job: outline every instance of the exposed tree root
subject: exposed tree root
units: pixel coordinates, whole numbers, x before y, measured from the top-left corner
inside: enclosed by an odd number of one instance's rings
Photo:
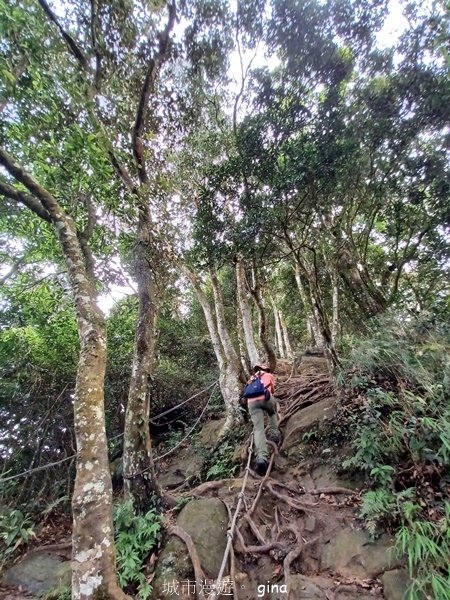
[[[243,478],[229,478],[225,479],[217,480],[205,482],[194,488],[181,493],[182,496],[191,496],[202,495],[210,491],[220,488],[220,487],[232,484],[232,486],[238,488],[242,485]]]
[[[264,485],[270,476],[271,471],[273,466],[274,458],[274,454],[272,454],[269,463],[266,473],[261,481],[256,495],[251,507],[247,512],[250,517],[254,512],[261,495]],[[252,474],[252,471],[249,472]]]
[[[290,492],[296,494],[300,494],[309,493],[311,492],[305,492],[304,488],[301,485],[301,489],[297,489],[290,485],[272,478],[270,478],[270,482],[269,482],[273,487],[273,485],[281,487],[284,489],[288,490]]]
[[[241,532],[239,528],[237,528],[236,531],[240,547],[236,548],[236,552],[242,554],[250,553],[254,554],[263,553],[267,553],[273,549],[287,550],[285,543],[276,541],[269,542],[264,545],[256,546],[246,546],[245,542]]]
[[[168,531],[169,533],[178,537],[185,543],[193,566],[196,586],[196,594],[197,600],[205,600],[202,584],[201,583],[205,578],[195,546],[190,535],[179,526],[175,525],[169,527]]]
[[[261,545],[265,545],[268,543],[267,542],[257,526],[248,514],[244,516],[245,521],[247,522],[252,532]]]
[[[316,513],[318,510],[314,510],[318,505],[318,503],[312,503],[304,501],[302,502],[298,502],[286,495],[276,491],[271,483],[268,483],[266,489],[274,496],[279,499],[283,501],[290,506],[295,509],[307,513]]]
[[[333,388],[326,386],[328,387],[320,389],[315,389],[306,396],[299,399],[295,401],[290,404],[288,409],[280,421],[280,425],[284,424],[288,420],[298,411],[320,401],[325,398],[333,396]]]
[[[283,563],[284,575],[286,587],[286,596],[287,600],[291,599],[290,598],[291,586],[291,580],[290,567],[293,561],[298,558],[301,554],[303,550],[303,544],[302,535],[300,530],[290,525],[289,530],[293,532],[296,539],[295,544],[285,557]]]
[[[353,490],[347,488],[339,487],[323,487],[319,488],[316,488],[307,492],[307,493],[312,495],[329,494],[339,494],[354,495],[358,493]]]

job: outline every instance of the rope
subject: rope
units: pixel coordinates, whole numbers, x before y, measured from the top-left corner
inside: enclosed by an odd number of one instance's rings
[[[152,463],[154,463],[171,454],[188,438],[197,425],[201,419],[208,405],[211,400],[213,395],[214,388],[210,396],[201,413],[191,428],[181,441],[173,448],[167,452],[161,455],[154,458]],[[136,477],[141,475],[146,472],[151,468],[151,464],[149,466],[142,470],[138,472],[131,475],[127,475],[123,474],[123,479],[132,479]]]
[[[221,582],[228,558],[229,553],[233,542],[234,532],[237,520],[244,497],[244,493],[250,468],[250,463],[252,454],[253,438],[253,434],[252,434],[248,450],[248,459],[245,471],[245,474],[240,492],[238,496],[238,501],[231,525],[227,532],[228,540],[221,566],[216,580],[212,587],[212,595],[208,596],[208,600],[215,600],[220,595],[220,591]]]
[[[75,453],[58,461],[57,461],[31,469],[25,471],[8,477],[0,478],[0,484],[31,474],[59,465],[72,459],[79,453]],[[207,391],[217,384],[219,380],[217,380],[210,385],[194,395],[175,406],[161,413],[152,419],[148,419],[152,424],[157,425],[154,421],[171,412],[190,401]],[[125,434],[121,433],[107,440],[112,441],[124,435]],[[170,454],[179,444],[169,452],[154,460],[158,460]],[[207,405],[206,404],[199,418],[202,416]],[[212,393],[207,403],[208,404],[212,397]],[[197,420],[194,426],[197,424],[198,420]],[[186,439],[185,437],[182,441]]]
[[[155,458],[154,461],[158,461],[174,452],[190,435],[197,425],[201,419],[204,413],[212,398],[214,391],[214,387],[209,398],[203,409],[201,413],[194,424],[183,439],[173,448],[167,452]],[[214,385],[218,384],[216,381]]]
[[[194,395],[178,404],[171,408],[148,420],[154,425],[158,425],[155,421],[168,414],[172,412],[181,406],[194,399],[210,389],[218,383],[218,379],[211,384],[207,387]]]
[[[68,461],[72,459],[78,455],[76,453],[58,461],[27,470],[21,473],[4,478],[0,478],[0,484],[14,479],[23,477],[23,476],[44,470],[63,463]],[[112,441],[124,435],[121,433],[109,439],[108,441]]]

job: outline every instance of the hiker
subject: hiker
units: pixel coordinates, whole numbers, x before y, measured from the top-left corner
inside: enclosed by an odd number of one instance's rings
[[[256,462],[256,472],[262,476],[266,473],[268,465],[268,450],[264,427],[264,413],[266,412],[269,417],[268,439],[278,444],[280,438],[276,408],[276,402],[273,396],[275,389],[275,379],[268,364],[262,363],[254,366],[254,373],[252,377],[249,381],[244,391],[244,397],[250,385],[258,385],[260,381],[263,385],[262,394],[247,397],[249,415],[252,421],[254,429],[254,438]]]

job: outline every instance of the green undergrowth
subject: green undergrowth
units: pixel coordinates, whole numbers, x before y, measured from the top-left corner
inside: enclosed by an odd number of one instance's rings
[[[22,545],[27,543],[33,537],[35,537],[35,524],[29,514],[24,514],[21,510],[7,508],[0,515],[0,568],[8,561],[13,558],[16,552]]]
[[[403,323],[390,318],[378,322],[366,338],[357,342],[347,356],[338,378],[341,385],[341,405],[334,427],[334,439],[348,448],[348,454],[341,466],[348,471],[359,471],[366,475],[370,488],[362,497],[361,515],[373,536],[386,529],[396,535],[395,551],[398,557],[405,557],[413,583],[408,593],[408,600],[430,599],[450,600],[450,574],[449,569],[450,541],[450,332],[447,326],[422,318]]]
[[[138,600],[145,600],[152,595],[152,587],[147,579],[144,568],[145,562],[150,552],[156,545],[160,537],[161,529],[161,519],[156,510],[151,508],[145,515],[136,515],[131,501],[116,502],[113,514],[114,518],[116,553],[118,569],[118,577],[120,586],[131,593],[135,592]]]
[[[238,471],[240,466],[240,461],[234,457],[236,449],[242,445],[245,436],[247,432],[243,425],[233,429],[226,438],[221,441],[214,449],[205,456],[206,460],[202,472],[202,480],[214,480],[234,477]]]

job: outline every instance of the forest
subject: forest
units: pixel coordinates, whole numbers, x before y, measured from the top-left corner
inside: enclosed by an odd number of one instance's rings
[[[220,581],[223,573],[205,566],[196,535],[180,522],[195,503],[221,501],[228,511],[224,531],[239,517],[229,565],[234,600],[366,599],[450,600],[450,6],[447,0],[37,0],[0,0],[0,573],[18,567],[24,558],[67,544],[68,576],[49,589],[32,590],[0,577],[0,598],[59,600],[219,598],[219,591],[200,589],[198,574]],[[252,423],[242,402],[242,389],[256,366],[265,363],[276,377],[282,445],[270,445],[269,472],[262,478],[251,468]],[[371,542],[392,538],[391,571],[329,567],[314,544],[332,526],[319,516],[326,502],[347,519],[342,535],[355,528]],[[174,536],[185,550],[195,587],[183,596],[160,584],[162,557]],[[323,405],[333,416],[304,425],[296,421]],[[406,581],[391,596],[386,582],[393,570]],[[233,480],[258,492],[252,501],[230,485]],[[319,466],[341,477],[322,483],[315,479]],[[301,470],[306,464],[317,489],[310,491]],[[357,482],[351,493],[342,489],[345,477]],[[167,483],[171,472],[183,475],[176,485]],[[209,446],[201,441],[215,427]],[[268,512],[276,521],[264,530]],[[330,587],[317,579],[327,572]],[[192,461],[187,476],[182,463]],[[203,461],[193,467],[198,451]]]

